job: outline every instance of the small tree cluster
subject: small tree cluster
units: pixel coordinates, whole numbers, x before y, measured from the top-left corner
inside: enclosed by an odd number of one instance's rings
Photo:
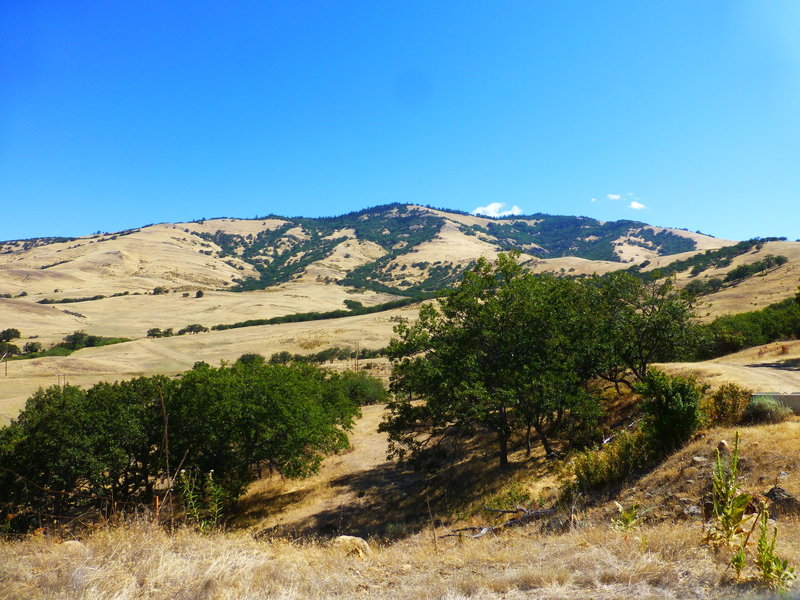
[[[61,515],[68,511],[107,506],[111,501],[127,503],[150,502],[160,485],[164,485],[180,468],[203,474],[214,473],[214,480],[232,500],[260,473],[270,471],[294,478],[314,473],[325,455],[348,446],[347,435],[359,410],[348,396],[349,387],[342,376],[332,376],[312,365],[300,364],[286,366],[241,362],[228,367],[213,368],[203,364],[173,380],[162,376],[146,377],[115,383],[99,383],[86,390],[70,385],[38,390],[27,402],[19,417],[0,431],[0,507],[13,516],[12,526],[21,530],[39,521],[37,515]]]
[[[588,442],[598,435],[595,425],[600,409],[599,401],[587,392],[587,381],[598,376],[632,387],[634,381],[645,377],[652,362],[674,358],[692,343],[691,299],[673,289],[672,281],[644,282],[625,271],[605,277],[580,280],[522,273],[514,255],[501,255],[493,265],[481,259],[457,287],[444,293],[437,304],[424,304],[416,322],[399,321],[387,352],[393,364],[391,387],[396,396],[389,406],[391,413],[380,427],[389,434],[391,452],[401,458],[422,456],[428,448],[441,447],[441,439],[481,427],[496,435],[501,466],[508,463],[509,443],[515,432],[524,431],[529,449],[533,430],[549,456],[555,452],[550,438],[561,437],[573,445]]]

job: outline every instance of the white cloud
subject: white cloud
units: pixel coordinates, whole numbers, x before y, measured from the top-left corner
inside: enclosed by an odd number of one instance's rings
[[[621,195],[619,194],[607,194],[606,197],[610,200],[619,200],[621,197]]]
[[[645,208],[645,205],[635,200],[630,202],[629,207],[635,210],[640,210]]]
[[[597,198],[591,198],[591,202],[593,203],[597,202]]]
[[[509,210],[504,210],[507,204],[499,202],[493,202],[484,207],[478,207],[472,211],[472,214],[479,215],[477,214],[493,217],[501,217],[522,214],[522,210],[519,206],[513,205]]]

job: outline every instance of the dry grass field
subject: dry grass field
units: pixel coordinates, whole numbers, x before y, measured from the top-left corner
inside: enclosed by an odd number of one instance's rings
[[[629,533],[612,531],[607,524],[586,525],[563,535],[543,535],[533,530],[518,530],[497,538],[439,540],[434,547],[429,530],[397,543],[374,544],[372,556],[362,559],[345,556],[323,541],[257,540],[245,532],[205,536],[185,529],[172,534],[143,523],[98,530],[84,539],[78,547],[45,537],[0,545],[0,597],[9,600],[190,600],[237,600],[358,598],[463,600],[468,598],[561,600],[569,597],[610,600],[614,599],[687,598],[701,599],[766,596],[747,584],[731,584],[724,558],[698,545],[703,534],[697,526],[661,523]],[[800,553],[797,541],[800,529],[796,523],[785,525],[780,551],[797,563]]]

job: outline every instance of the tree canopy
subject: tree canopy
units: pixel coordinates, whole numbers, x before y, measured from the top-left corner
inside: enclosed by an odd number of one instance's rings
[[[215,368],[202,364],[173,380],[160,375],[113,383],[99,383],[86,390],[67,385],[41,389],[30,398],[21,414],[8,426],[0,429],[0,505],[14,516],[14,528],[25,529],[40,515],[62,515],[91,506],[101,507],[110,502],[135,503],[151,501],[156,488],[182,469],[214,474],[214,480],[234,499],[264,469],[292,478],[314,473],[325,455],[348,446],[347,435],[359,411],[342,376],[332,375],[310,364],[268,365],[256,360]]]
[[[389,433],[390,450],[395,456],[420,458],[452,435],[482,427],[496,435],[500,465],[508,464],[509,441],[516,430],[525,429],[529,445],[532,428],[548,454],[553,453],[550,437],[570,433],[574,441],[583,438],[576,433],[590,431],[599,413],[599,402],[587,392],[588,379],[602,374],[613,379],[641,378],[653,360],[664,360],[680,349],[688,334],[691,306],[686,297],[674,291],[670,281],[645,283],[628,274],[581,280],[523,273],[514,254],[500,255],[494,264],[481,259],[457,287],[444,293],[436,304],[423,304],[416,322],[399,321],[387,353],[394,365],[391,386],[396,398],[389,404],[390,414],[380,428]]]

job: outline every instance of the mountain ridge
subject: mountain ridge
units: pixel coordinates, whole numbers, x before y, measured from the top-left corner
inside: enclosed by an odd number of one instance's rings
[[[181,292],[195,286],[236,291],[264,289],[298,279],[314,279],[381,293],[404,295],[436,290],[454,283],[478,257],[493,258],[500,251],[519,250],[528,261],[572,257],[596,261],[600,272],[622,265],[678,253],[731,245],[733,241],[627,220],[605,222],[585,217],[536,214],[497,218],[408,204],[387,204],[333,217],[280,217],[276,215],[246,219],[224,217],[179,223],[159,223],[112,233],[97,233],[77,238],[53,237],[0,242],[0,269],[32,272],[16,274],[41,292],[45,290],[36,281],[61,281],[66,271],[104,270],[109,277],[124,275],[125,286],[145,291],[141,281],[130,280],[145,271],[155,269],[162,284]],[[141,259],[142,248],[157,256],[155,260]],[[0,274],[0,293],[31,291],[22,289],[6,291]],[[168,262],[182,267],[169,270]]]

